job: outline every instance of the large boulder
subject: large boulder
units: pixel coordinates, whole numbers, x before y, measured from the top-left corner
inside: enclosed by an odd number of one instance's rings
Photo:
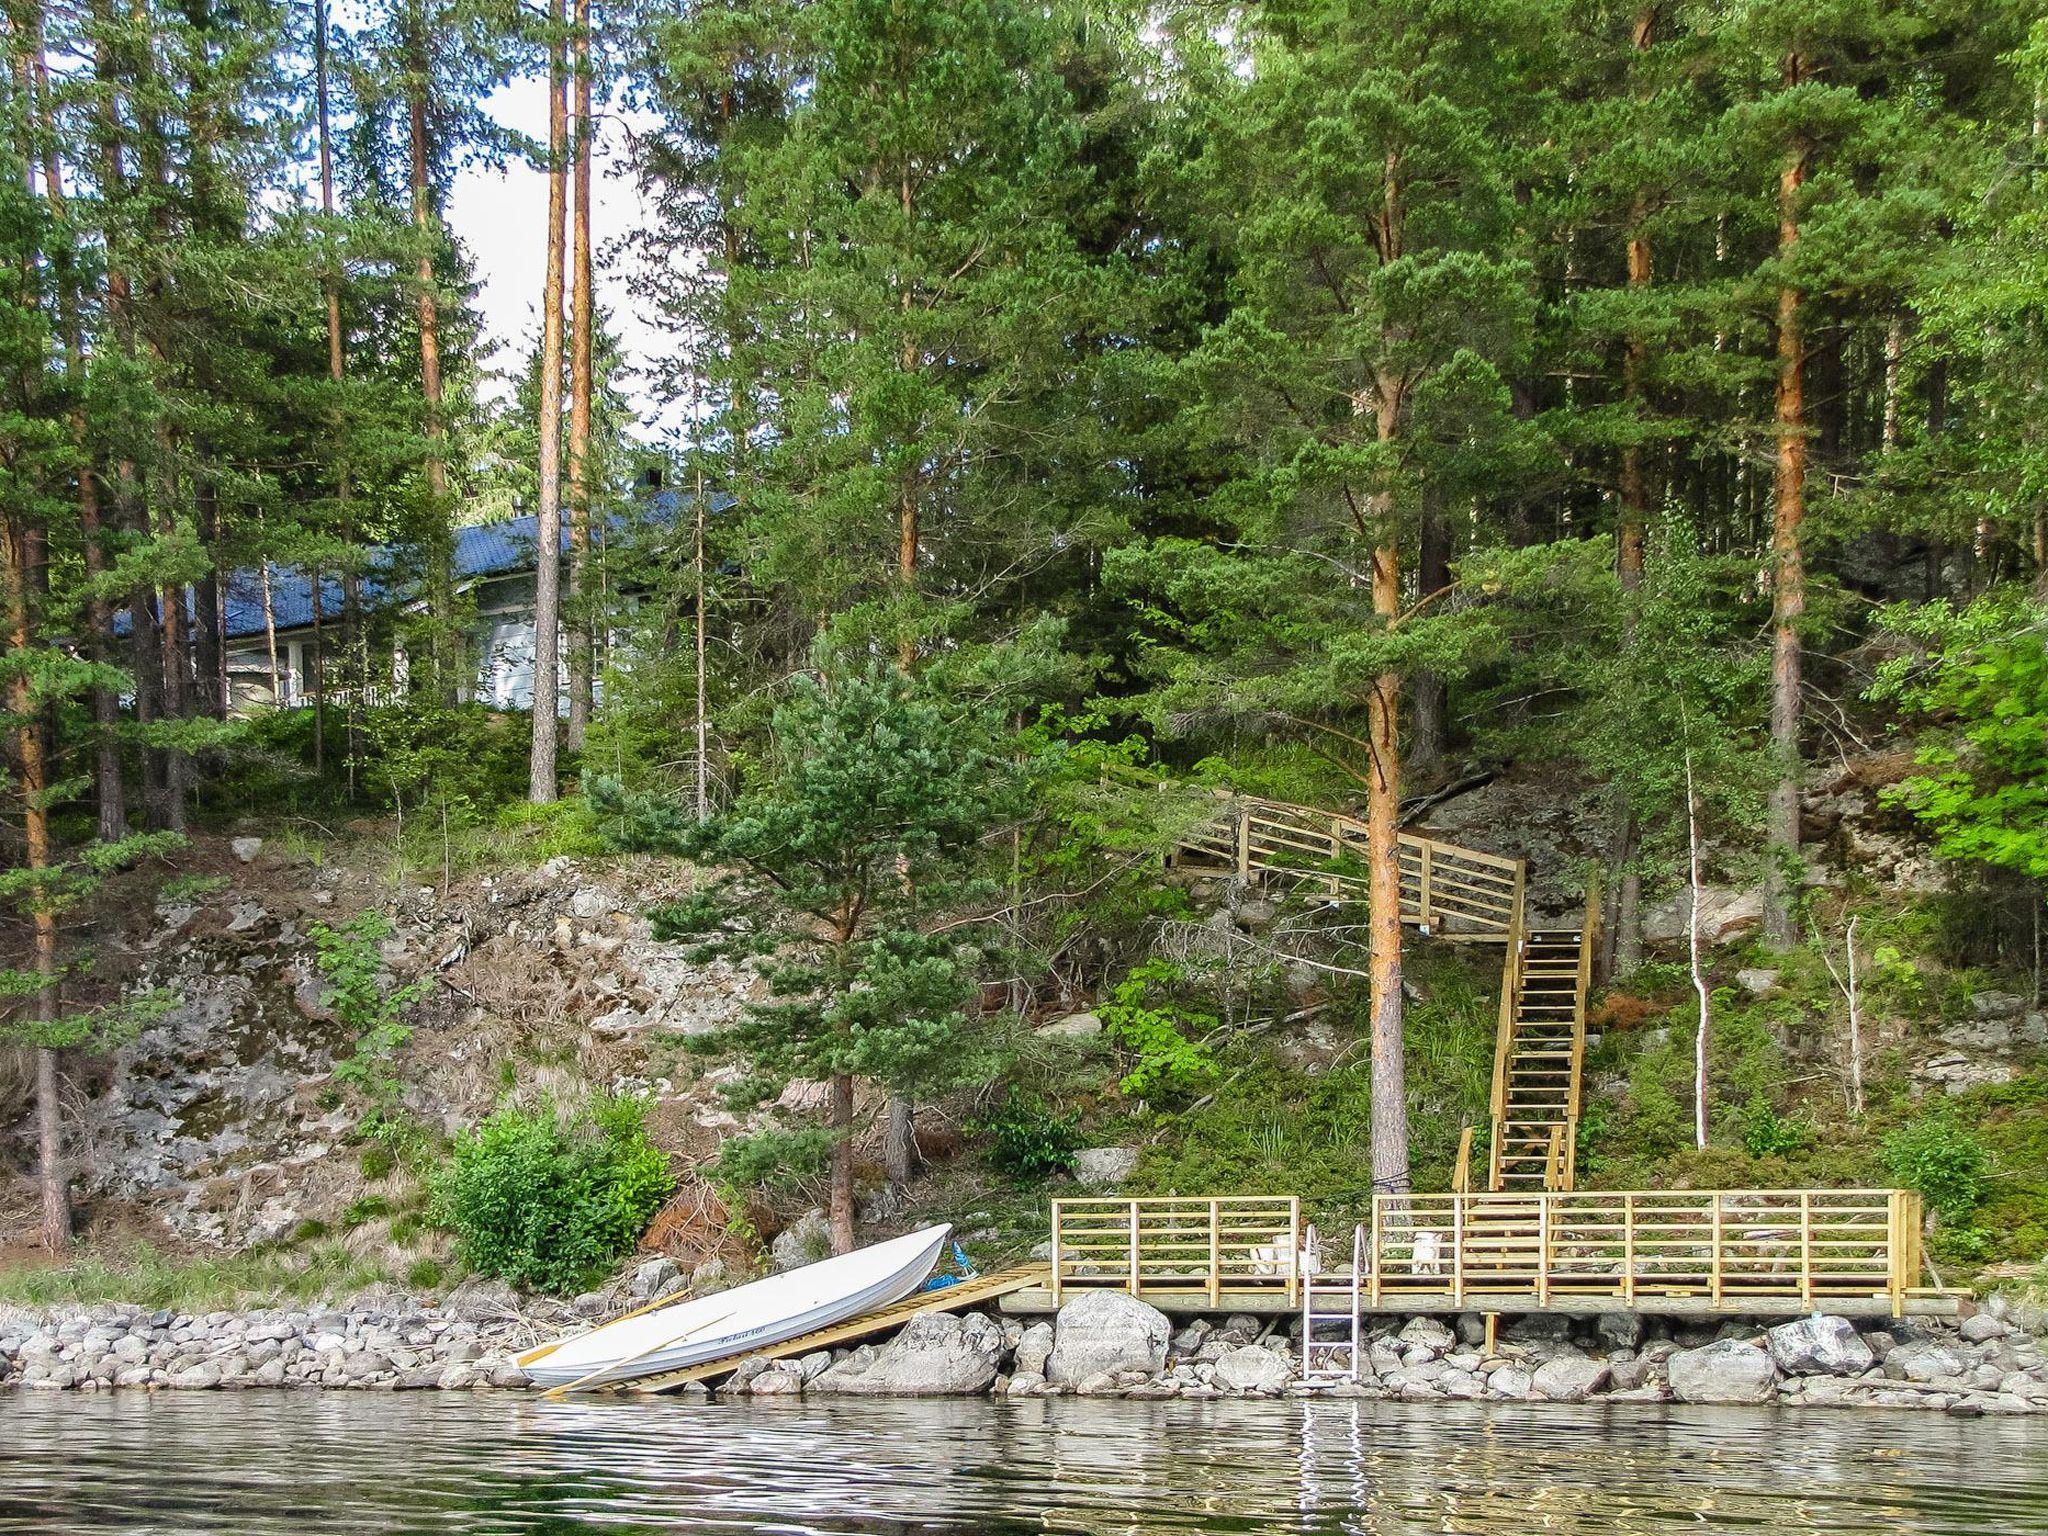
[[[1558,1355],[1540,1365],[1533,1373],[1531,1387],[1535,1395],[1549,1401],[1576,1402],[1585,1400],[1608,1382],[1611,1368],[1605,1363],[1580,1355]]]
[[[1230,1350],[1215,1362],[1213,1379],[1216,1385],[1238,1391],[1281,1392],[1286,1388],[1293,1376],[1292,1364],[1286,1356],[1272,1349],[1257,1345],[1247,1345]]]
[[[1120,1147],[1085,1148],[1075,1154],[1074,1175],[1081,1184],[1092,1186],[1112,1186],[1120,1184],[1131,1176],[1137,1165],[1140,1156],[1136,1149]]]
[[[1085,1294],[1063,1304],[1056,1318],[1054,1347],[1045,1367],[1048,1380],[1055,1386],[1074,1387],[1099,1374],[1138,1369],[1154,1375],[1164,1367],[1171,1327],[1164,1313],[1123,1292],[1102,1291]]]
[[[806,1213],[777,1236],[770,1245],[771,1268],[778,1273],[805,1266],[829,1256],[832,1251],[832,1237],[829,1221],[823,1211],[814,1209]]]
[[[1780,1370],[1790,1375],[1857,1375],[1875,1363],[1875,1353],[1846,1318],[1818,1314],[1770,1328],[1767,1337],[1770,1356]]]
[[[1775,1397],[1777,1368],[1768,1353],[1744,1342],[1723,1339],[1699,1348],[1680,1350],[1667,1362],[1672,1392],[1680,1401],[1699,1404],[1761,1404]]]
[[[1964,1362],[1955,1352],[1937,1343],[1929,1341],[1914,1341],[1896,1345],[1884,1358],[1884,1374],[1891,1379],[1925,1383],[1959,1377],[1964,1369]]]
[[[861,1395],[924,1396],[969,1395],[984,1392],[993,1384],[1004,1345],[1000,1326],[979,1315],[964,1318],[946,1313],[928,1313],[913,1317],[893,1339],[871,1352],[859,1351],[818,1374],[809,1386],[813,1392]]]

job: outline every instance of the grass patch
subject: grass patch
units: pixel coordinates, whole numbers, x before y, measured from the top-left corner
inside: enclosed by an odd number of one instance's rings
[[[322,1239],[300,1247],[267,1246],[232,1255],[173,1256],[151,1246],[138,1246],[118,1255],[86,1255],[59,1265],[26,1265],[0,1271],[0,1302],[31,1306],[91,1305],[118,1302],[183,1312],[250,1308],[339,1298],[389,1277],[380,1263]]]

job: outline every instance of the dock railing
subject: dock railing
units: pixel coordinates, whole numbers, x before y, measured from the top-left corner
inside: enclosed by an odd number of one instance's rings
[[[1677,1312],[1807,1311],[1833,1303],[1880,1304],[1897,1316],[1921,1285],[1921,1197],[1903,1190],[1781,1190],[1777,1191],[1552,1191],[1374,1195],[1365,1232],[1364,1306],[1416,1310],[1421,1303],[1504,1311],[1594,1307]],[[1225,1197],[1063,1199],[1053,1203],[1052,1301],[1073,1290],[1102,1289],[1226,1308],[1231,1295],[1252,1293],[1300,1299],[1302,1219],[1297,1197]]]
[[[1052,1295],[1056,1306],[1066,1289],[1123,1289],[1133,1295],[1168,1294],[1184,1297],[1203,1295],[1219,1306],[1226,1290],[1283,1288],[1290,1304],[1300,1297],[1302,1226],[1298,1197],[1218,1197],[1088,1198],[1055,1200],[1052,1212]]]
[[[1896,1316],[1919,1281],[1921,1202],[1911,1191],[1807,1190],[1803,1191],[1572,1191],[1374,1196],[1368,1230],[1369,1304],[1393,1297],[1441,1296],[1455,1309],[1471,1298],[1522,1298],[1542,1309],[1564,1301],[1610,1300],[1627,1309],[1649,1301],[1687,1303],[1685,1310],[1740,1310],[1744,1303],[1795,1303],[1804,1311],[1831,1299],[1886,1300]]]

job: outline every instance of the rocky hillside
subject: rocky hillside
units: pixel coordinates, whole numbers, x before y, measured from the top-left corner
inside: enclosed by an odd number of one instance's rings
[[[362,826],[328,843],[262,827],[197,841],[176,870],[130,874],[125,921],[99,965],[127,986],[163,988],[177,1004],[114,1056],[74,1063],[78,1173],[89,1248],[114,1253],[138,1242],[177,1255],[326,1245],[359,1271],[418,1281],[459,1277],[447,1236],[428,1221],[420,1176],[364,1139],[360,1096],[336,1075],[358,1033],[328,1002],[315,933],[370,909],[387,914],[376,985],[412,998],[391,1070],[404,1113],[434,1137],[453,1137],[508,1096],[574,1105],[603,1090],[647,1096],[652,1137],[687,1175],[734,1133],[817,1108],[823,1085],[790,1082],[778,1102],[754,1108],[735,1067],[695,1047],[766,992],[756,965],[654,938],[648,912],[693,890],[691,866],[642,856],[502,859],[451,879],[395,877],[390,839]],[[1599,999],[1582,1144],[1582,1183],[1889,1183],[1885,1137],[1942,1110],[1989,1150],[1980,1206],[1937,1256],[1966,1274],[1988,1264],[2017,1276],[2048,1247],[2048,1015],[2033,1001],[2031,979],[1973,967],[1942,928],[1946,871],[1888,817],[1877,796],[1897,764],[1872,759],[1809,794],[1815,944],[1783,957],[1757,949],[1758,893],[1737,883],[1708,887],[1701,902],[1716,998],[1717,1147],[1695,1154],[1686,1117],[1694,997],[1681,969],[1684,896],[1659,898],[1646,917],[1653,962]],[[882,1228],[930,1214],[958,1220],[988,1259],[1025,1251],[1042,1236],[1043,1200],[1071,1183],[1150,1190],[1287,1186],[1339,1221],[1362,1183],[1362,1020],[1340,977],[1247,954],[1251,969],[1231,994],[1178,993],[1214,1016],[1212,1091],[1147,1097],[1128,1088],[1129,1055],[1110,1009],[1049,1000],[1025,1035],[1011,1080],[1071,1145],[1068,1176],[1006,1177],[973,1133],[991,1098],[929,1106],[920,1127],[926,1166],[905,1209],[879,1200],[879,1129],[862,1152],[870,1222]],[[1481,1123],[1492,1049],[1493,971],[1443,945],[1418,940],[1411,963],[1411,1075],[1419,1182],[1441,1187],[1460,1123]],[[1569,786],[1503,777],[1433,806],[1422,825],[1436,835],[1528,858],[1539,912],[1572,913],[1606,837]],[[688,1177],[650,1243],[684,1262],[745,1262],[749,1245],[822,1243],[804,1191],[734,1214]],[[0,1231],[25,1236],[32,1220],[26,1083],[0,1066],[0,1163],[23,1176],[0,1186]],[[1846,1117],[1839,934],[1861,913],[1868,1115]],[[1275,921],[1273,903],[1203,889],[1194,949],[1232,933],[1259,941]]]

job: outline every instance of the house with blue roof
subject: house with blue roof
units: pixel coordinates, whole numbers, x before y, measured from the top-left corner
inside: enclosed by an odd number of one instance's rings
[[[310,705],[317,665],[333,668],[343,610],[342,582],[333,574],[322,574],[317,583],[303,570],[275,564],[234,572],[223,580],[222,605],[230,711]],[[467,638],[473,665],[460,696],[499,709],[527,709],[532,706],[535,645],[534,603],[538,549],[536,516],[526,515],[457,529],[453,554],[454,578],[473,615]],[[647,535],[673,525],[689,504],[686,495],[656,488],[642,495],[630,516],[615,518],[593,533],[597,557],[621,601],[629,603],[640,584],[619,570],[622,555],[640,548]],[[413,548],[388,545],[377,550],[361,583],[362,605],[371,613],[416,610],[426,583]],[[387,682],[372,684],[373,696],[406,686],[408,662],[401,648],[393,645]],[[566,563],[567,529],[563,529],[557,556]]]

